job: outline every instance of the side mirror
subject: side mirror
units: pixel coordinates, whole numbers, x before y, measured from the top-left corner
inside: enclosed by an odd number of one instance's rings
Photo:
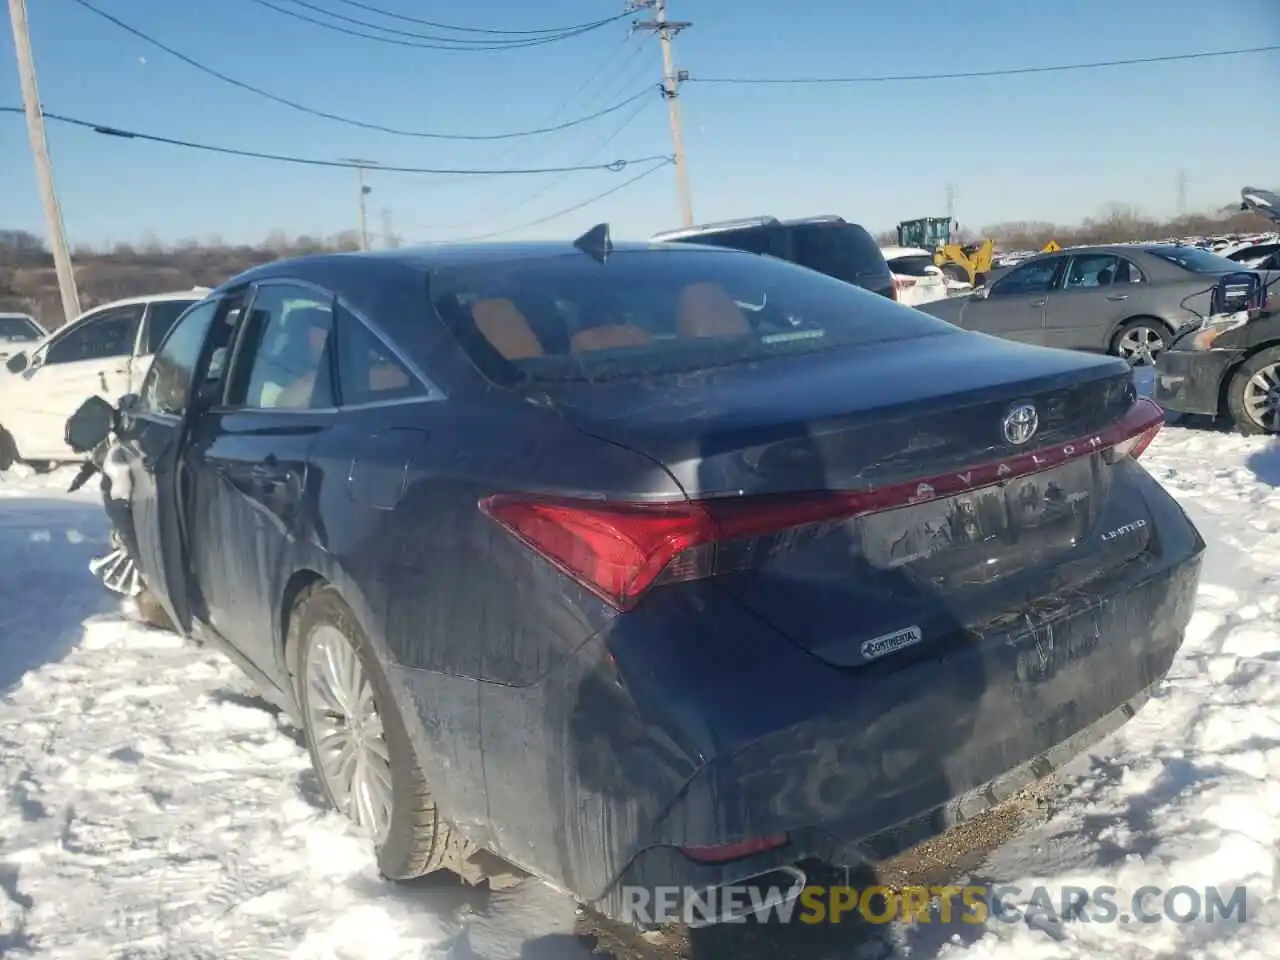
[[[985,286],[976,287],[972,295],[973,299],[978,300],[986,300],[990,298],[991,291],[991,287],[983,285]]]
[[[116,411],[109,403],[98,396],[92,396],[83,403],[67,421],[64,434],[65,443],[77,454],[88,453],[100,445],[115,427]]]
[[[6,363],[6,369],[11,373],[18,374],[25,370],[29,363],[29,358],[25,352],[20,352],[9,358]]]

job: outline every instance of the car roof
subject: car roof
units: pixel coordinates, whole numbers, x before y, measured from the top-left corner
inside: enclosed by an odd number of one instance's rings
[[[82,316],[90,312],[97,312],[107,308],[187,299],[198,300],[202,299],[212,292],[212,288],[202,287],[194,287],[186,290],[156,293],[123,298],[98,305],[82,312]]]
[[[288,275],[308,268],[347,266],[360,262],[397,267],[424,274],[443,268],[542,259],[565,256],[589,256],[571,242],[550,240],[492,243],[447,243],[371,251],[359,251],[314,254],[279,260],[253,268],[229,279],[219,289],[227,289],[257,280]],[[660,251],[667,255],[695,256],[700,255],[747,255],[733,249],[661,243],[652,241],[613,241],[611,252]]]
[[[913,247],[906,247],[891,245],[881,247],[881,253],[886,259],[890,259],[908,256],[928,256],[932,258],[933,254],[923,248]]]

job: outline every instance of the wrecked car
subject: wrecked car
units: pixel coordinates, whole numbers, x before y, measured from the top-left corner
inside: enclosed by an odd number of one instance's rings
[[[126,473],[137,574],[180,632],[223,648],[303,729],[327,799],[373,838],[382,875],[400,880],[447,868],[472,881],[531,873],[609,917],[624,917],[629,890],[675,886],[695,892],[780,872],[797,896],[807,861],[858,865],[908,820],[934,833],[1009,796],[1130,719],[1171,667],[1192,613],[1204,543],[1185,513],[1138,462],[1164,422],[1159,406],[1136,395],[1127,362],[976,335],[856,287],[777,259],[697,245],[614,244],[603,225],[574,242],[445,246],[282,260],[236,276],[186,312],[167,335],[137,397],[68,426],[68,443],[89,451],[117,431],[111,470]]]

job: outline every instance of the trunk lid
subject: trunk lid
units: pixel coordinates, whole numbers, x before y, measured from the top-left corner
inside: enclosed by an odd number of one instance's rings
[[[977,334],[952,334],[821,355],[645,380],[558,384],[544,396],[587,433],[645,454],[665,466],[691,499],[766,497],[771,504],[823,491],[875,491],[898,487],[919,493],[858,517],[817,525],[745,570],[718,576],[715,582],[792,639],[832,662],[856,666],[906,646],[979,626],[1009,612],[1011,600],[1024,604],[1128,561],[1147,548],[1151,524],[1141,522],[1108,539],[1113,466],[1098,440],[1131,409],[1135,396],[1130,369],[1120,360],[1022,345]],[[1006,419],[1029,404],[1037,411],[1034,435],[1016,444],[1005,431]]]

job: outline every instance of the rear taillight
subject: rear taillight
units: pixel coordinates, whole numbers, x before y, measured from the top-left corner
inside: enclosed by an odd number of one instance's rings
[[[784,846],[789,842],[789,834],[778,834],[734,843],[710,846],[688,846],[679,848],[690,859],[702,864],[723,864]]]
[[[609,503],[518,494],[495,495],[479,502],[480,510],[556,566],[620,610],[631,610],[654,585],[695,580],[756,567],[771,556],[823,532],[825,525],[958,494],[1036,473],[1078,458],[1100,453],[1109,462],[1140,457],[1162,427],[1165,414],[1155,402],[1141,397],[1118,423],[1097,434],[933,477],[855,491],[832,491],[663,503]]]
[[[917,282],[914,278],[895,276],[894,281],[895,294],[909,289],[915,286]]]

